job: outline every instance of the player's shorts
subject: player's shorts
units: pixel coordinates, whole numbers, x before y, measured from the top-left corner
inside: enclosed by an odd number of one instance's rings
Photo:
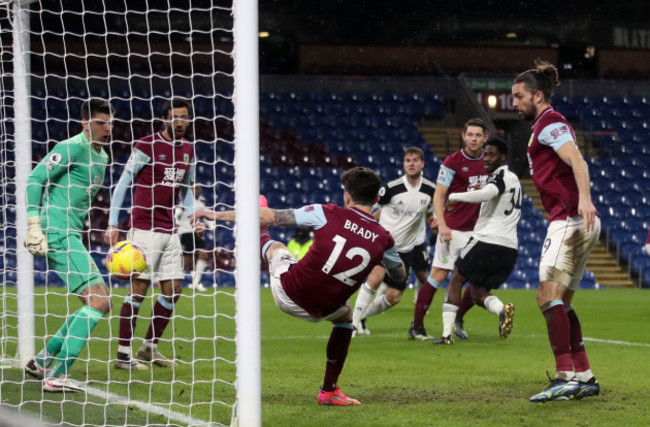
[[[583,217],[576,216],[562,220],[554,221],[549,225],[546,238],[543,244],[539,270],[540,281],[558,282],[572,290],[576,290],[582,279],[586,262],[600,235],[601,227],[600,217],[596,217],[593,230],[589,232],[585,230]]]
[[[294,317],[311,322],[318,322],[337,319],[346,313],[350,308],[350,303],[348,300],[345,305],[328,315],[320,318],[313,316],[306,311],[292,300],[285,292],[281,282],[281,275],[290,269],[290,267],[297,262],[290,252],[287,250],[277,254],[270,260],[269,264],[270,284],[275,303],[280,310]]]
[[[195,250],[200,249],[205,249],[206,245],[204,239],[193,232],[188,233],[184,233],[180,234],[180,240],[184,255],[190,255],[194,254]]]
[[[426,244],[423,243],[414,247],[411,251],[405,252],[398,252],[399,255],[404,264],[407,278],[410,274],[411,268],[416,271],[426,271],[429,265]],[[402,283],[397,283],[391,279],[387,274],[384,279],[384,281],[387,285],[403,292],[406,287],[406,280]]]
[[[457,258],[460,252],[467,244],[473,233],[472,231],[463,231],[451,230],[452,236],[452,240],[447,242],[441,241],[439,238],[436,243],[432,267],[434,267],[449,270],[453,270]]]
[[[131,229],[128,234],[128,240],[132,241],[138,245],[143,251],[147,260],[148,272],[142,273],[137,278],[153,282],[160,282],[170,280],[182,280],[184,276],[182,264],[182,248],[178,234],[173,234],[156,232],[149,230]]]
[[[467,245],[461,252],[455,264],[458,268],[458,272],[464,276],[470,284],[489,290],[496,289],[507,280],[514,269],[519,252],[515,249],[484,242],[471,238]]]
[[[48,268],[54,271],[66,284],[70,292],[77,294],[81,294],[86,288],[96,284],[105,284],[97,266],[90,254],[84,245],[80,235],[73,234],[53,233],[48,233],[47,237],[48,241]]]

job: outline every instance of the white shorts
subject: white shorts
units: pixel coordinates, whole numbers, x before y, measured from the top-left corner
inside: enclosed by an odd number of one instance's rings
[[[466,246],[474,231],[463,231],[451,230],[452,236],[451,241],[445,242],[438,239],[436,243],[432,267],[434,267],[453,271],[456,260],[460,254],[461,250]]]
[[[128,234],[127,239],[141,247],[145,254],[149,271],[138,276],[139,279],[151,281],[152,283],[176,279],[181,280],[184,278],[184,274],[182,264],[182,248],[178,234],[161,233],[148,230],[131,229]]]
[[[549,225],[546,238],[543,244],[539,270],[540,282],[548,281],[561,283],[572,290],[576,290],[582,279],[586,262],[600,235],[601,227],[600,217],[596,217],[593,230],[589,233],[585,229],[583,219],[580,215],[562,220],[554,221]]]
[[[287,271],[291,265],[297,262],[290,252],[286,250],[275,255],[269,262],[270,284],[275,303],[280,310],[294,317],[311,322],[318,322],[337,319],[347,312],[350,308],[350,304],[348,300],[346,305],[340,308],[334,312],[324,317],[318,318],[313,316],[306,311],[289,298],[285,292],[281,282],[281,275]]]

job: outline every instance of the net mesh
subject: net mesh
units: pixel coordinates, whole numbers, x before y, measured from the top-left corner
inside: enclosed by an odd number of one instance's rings
[[[83,386],[83,394],[55,394],[43,392],[41,381],[25,376],[21,369],[2,369],[0,393],[4,402],[20,410],[39,414],[46,424],[70,423],[88,425],[229,424],[235,402],[235,315],[232,228],[220,224],[205,234],[205,255],[199,256],[195,248],[186,258],[184,290],[157,348],[177,364],[171,368],[152,366],[145,370],[116,370],[113,365],[118,345],[120,308],[128,292],[128,285],[107,276],[104,258],[109,248],[103,242],[108,220],[111,196],[137,140],[162,129],[159,111],[164,102],[176,96],[188,100],[195,114],[186,136],[193,144],[196,161],[196,181],[201,187],[206,207],[234,207],[232,7],[231,1],[207,0],[124,2],[42,1],[19,7],[29,20],[28,73],[26,77],[31,95],[32,166],[42,159],[57,143],[81,133],[80,106],[89,97],[107,98],[116,109],[105,179],[87,214],[83,240],[112,293],[113,309],[95,329],[88,344],[70,370],[69,377]],[[15,145],[27,142],[13,140],[14,124],[12,77],[12,5],[0,1],[1,48],[0,53],[0,132],[2,224],[0,228],[2,296],[0,355],[6,361],[15,354],[17,345],[16,249],[16,210],[26,208],[15,204]],[[34,257],[35,340],[37,353],[81,305],[74,294],[69,293],[65,283],[43,257]],[[133,345],[136,352],[151,321],[152,309],[161,290],[153,286],[141,307]],[[126,237],[133,198],[131,186],[120,214],[121,239]],[[192,269],[200,257],[208,264],[194,283]],[[187,290],[191,283],[203,285],[206,291]]]

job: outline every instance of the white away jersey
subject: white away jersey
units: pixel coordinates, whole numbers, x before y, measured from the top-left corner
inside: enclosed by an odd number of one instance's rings
[[[382,226],[390,232],[394,239],[399,252],[407,252],[417,245],[424,243],[426,236],[426,230],[425,219],[427,212],[432,212],[432,199],[435,188],[435,184],[422,176],[417,187],[411,187],[405,175],[384,185],[380,190],[377,206],[382,209],[379,222]]]
[[[522,196],[521,185],[517,176],[504,165],[495,170],[489,177],[485,186],[480,190],[468,193],[457,193],[450,195],[450,200],[474,203],[482,202],[478,220],[475,226],[473,236],[478,240],[515,249],[518,249],[517,225],[521,215],[521,204]]]

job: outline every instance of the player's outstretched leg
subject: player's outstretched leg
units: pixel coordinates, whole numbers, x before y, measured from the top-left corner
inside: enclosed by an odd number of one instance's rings
[[[327,360],[324,379],[318,398],[318,403],[322,405],[349,406],[361,404],[358,400],[350,398],[340,391],[337,382],[344,365],[347,355],[353,331],[353,327],[352,323],[348,321],[338,323],[334,323],[327,346],[326,355]]]

